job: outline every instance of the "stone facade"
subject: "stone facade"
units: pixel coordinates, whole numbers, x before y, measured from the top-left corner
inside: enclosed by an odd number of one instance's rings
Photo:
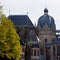
[[[56,32],[60,33],[60,30],[56,30],[56,27],[54,19],[49,15],[48,16],[48,12],[47,8],[45,9],[44,10],[44,15],[39,18],[38,21],[37,27],[33,25],[31,21],[27,15],[11,15],[7,18],[11,19],[14,24],[14,26],[16,29],[16,30],[20,37],[20,40],[22,48],[21,51],[22,49],[22,56],[20,60],[60,60],[60,40],[59,35],[56,34]]]

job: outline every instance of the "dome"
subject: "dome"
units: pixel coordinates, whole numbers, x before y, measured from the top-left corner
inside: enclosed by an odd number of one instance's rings
[[[38,21],[38,27],[39,25],[42,29],[46,23],[50,29],[51,27],[54,26],[55,26],[55,22],[53,18],[54,17],[52,17],[48,15],[48,11],[46,7],[44,10],[44,15],[39,18]]]

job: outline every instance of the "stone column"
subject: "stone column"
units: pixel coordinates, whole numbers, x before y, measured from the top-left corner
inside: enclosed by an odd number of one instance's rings
[[[55,60],[57,60],[57,46],[55,44]]]
[[[51,44],[50,51],[50,60],[53,60],[53,46]]]

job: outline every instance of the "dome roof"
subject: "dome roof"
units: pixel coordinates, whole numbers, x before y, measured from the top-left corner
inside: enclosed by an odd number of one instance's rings
[[[38,21],[38,26],[41,26],[42,29],[46,23],[50,29],[51,27],[56,25],[55,24],[53,17],[52,17],[48,15],[48,11],[45,7],[44,11],[44,15],[39,18]]]

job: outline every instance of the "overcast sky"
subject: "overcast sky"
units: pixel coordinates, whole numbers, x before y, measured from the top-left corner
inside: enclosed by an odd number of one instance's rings
[[[35,24],[36,21],[36,24],[40,16],[42,16],[44,13],[44,8],[46,8],[47,7],[49,11],[49,13],[47,13],[55,19],[56,28],[59,29],[60,29],[60,0],[0,0],[2,5],[4,6],[4,12],[6,15],[7,17],[9,14],[9,9],[10,11],[11,16],[13,14],[14,15],[18,14],[16,15],[20,14],[18,15],[26,15],[28,11],[28,15],[32,22]]]

